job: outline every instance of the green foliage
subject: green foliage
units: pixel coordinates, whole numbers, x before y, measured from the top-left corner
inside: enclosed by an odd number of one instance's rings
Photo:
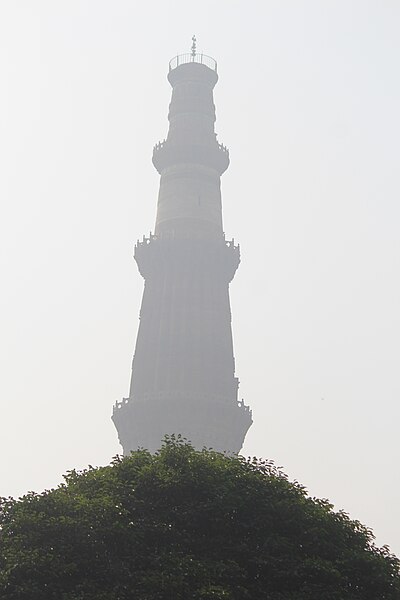
[[[199,453],[181,440],[168,439],[157,455],[140,450],[125,458],[116,457],[109,467],[69,472],[60,488],[39,494],[30,493],[19,500],[3,499],[0,510],[0,599],[5,600],[345,600],[400,600],[399,562],[387,549],[374,547],[372,533],[356,521],[351,521],[343,512],[334,512],[328,501],[309,498],[301,485],[290,482],[271,462],[231,457],[205,450]]]

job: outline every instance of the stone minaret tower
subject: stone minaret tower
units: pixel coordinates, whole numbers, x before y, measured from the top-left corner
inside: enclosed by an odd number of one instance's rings
[[[215,115],[213,89],[218,79],[216,62],[212,58],[196,53],[195,37],[191,54],[178,56],[170,62],[168,79],[173,89],[169,112],[168,138],[154,147],[153,163],[161,178],[154,235],[137,242],[134,256],[145,282],[129,397],[114,406],[113,418],[125,455],[141,446],[156,452],[166,434],[181,434],[197,448],[210,447],[218,451],[239,452],[252,421],[250,409],[238,400],[238,383],[233,352],[229,287],[240,261],[239,246],[225,239],[222,222],[220,178],[229,165],[228,149],[218,142],[214,131]]]

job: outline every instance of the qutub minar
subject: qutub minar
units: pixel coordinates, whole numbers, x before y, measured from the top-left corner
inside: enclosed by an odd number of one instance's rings
[[[229,293],[229,285],[240,262],[239,246],[225,239],[222,221],[220,178],[229,165],[229,151],[216,139],[213,89],[218,80],[216,60],[196,52],[196,40],[194,36],[191,53],[175,57],[169,64],[168,80],[173,88],[169,112],[169,129],[167,139],[153,147],[153,164],[161,177],[154,234],[136,244],[134,254],[139,270],[145,281],[129,396],[114,406],[113,417],[125,455],[141,446],[153,452],[159,449],[166,434],[181,434],[197,448],[209,447],[218,451],[239,452],[252,421],[250,410],[242,401],[238,402],[238,379],[235,375]]]

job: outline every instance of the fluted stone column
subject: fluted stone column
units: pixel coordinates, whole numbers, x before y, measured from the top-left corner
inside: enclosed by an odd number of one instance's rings
[[[213,89],[218,79],[215,61],[201,55],[184,55],[175,59],[167,77],[173,89],[169,112],[168,138],[154,147],[153,163],[160,175],[160,182],[155,233],[135,244],[135,258],[145,284],[140,316],[140,322],[133,362],[129,397],[115,405],[113,417],[125,455],[140,446],[156,452],[166,434],[182,434],[198,448],[210,447],[216,450],[237,453],[241,449],[245,435],[252,421],[250,409],[238,400],[238,380],[236,376],[232,340],[229,286],[240,261],[239,248],[231,241],[226,241],[223,233],[220,178],[229,165],[229,152],[217,141],[214,129],[215,117]]]

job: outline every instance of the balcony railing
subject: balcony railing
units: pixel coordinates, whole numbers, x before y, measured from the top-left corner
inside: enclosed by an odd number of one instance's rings
[[[153,149],[153,153],[154,153],[164,148],[167,144],[167,140],[165,138],[164,140],[159,142],[154,145]],[[220,150],[229,156],[229,150],[224,144],[217,142],[217,145]]]
[[[202,64],[213,70],[217,73],[217,62],[213,58],[202,53],[198,54],[187,53],[185,54],[178,55],[171,59],[169,63],[169,71],[174,69],[181,65],[193,62],[197,63]]]

